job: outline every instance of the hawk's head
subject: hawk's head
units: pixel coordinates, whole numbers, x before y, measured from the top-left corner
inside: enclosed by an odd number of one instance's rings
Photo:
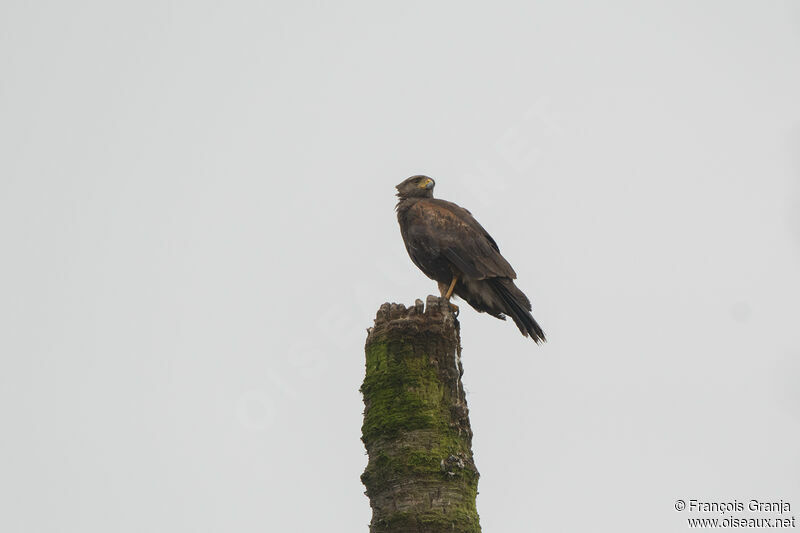
[[[435,184],[434,180],[426,176],[421,175],[417,175],[408,178],[396,186],[397,191],[397,196],[402,199],[415,197],[420,198],[432,198]]]

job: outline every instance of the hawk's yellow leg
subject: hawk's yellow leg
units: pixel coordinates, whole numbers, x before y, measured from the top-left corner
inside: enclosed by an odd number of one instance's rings
[[[459,311],[459,307],[455,304],[448,302],[453,293],[453,291],[458,279],[458,276],[454,274],[451,282],[448,289],[444,295],[444,297],[447,301],[452,311],[454,311],[457,315]]]
[[[455,286],[458,279],[458,275],[454,275],[447,291],[446,290],[445,299],[449,300],[452,295]]]

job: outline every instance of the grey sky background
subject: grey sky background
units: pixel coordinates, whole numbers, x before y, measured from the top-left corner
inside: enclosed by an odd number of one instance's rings
[[[371,514],[359,477],[366,463],[360,432],[364,332],[382,301],[409,303],[437,290],[407,259],[394,214],[394,184],[421,172],[437,180],[436,194],[472,210],[512,264],[550,343],[538,348],[513,326],[461,306],[463,358],[480,480],[478,506],[484,531],[686,531],[687,514],[673,510],[675,499],[789,501],[800,516],[800,312],[800,8],[793,2],[422,3],[212,2],[0,2],[0,420],[0,531],[22,532],[366,531]]]

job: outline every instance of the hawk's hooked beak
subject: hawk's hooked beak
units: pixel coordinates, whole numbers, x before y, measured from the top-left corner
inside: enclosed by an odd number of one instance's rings
[[[419,187],[423,189],[432,189],[435,184],[434,180],[430,178],[425,178],[427,179],[423,180],[419,183]]]

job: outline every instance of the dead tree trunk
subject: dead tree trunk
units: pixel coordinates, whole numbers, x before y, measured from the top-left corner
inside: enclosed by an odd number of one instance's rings
[[[446,302],[438,297],[428,296],[425,310],[421,299],[408,309],[398,304],[383,304],[378,311],[374,327],[369,329],[366,344],[366,375],[361,389],[365,405],[362,438],[370,460],[361,478],[373,511],[370,532],[413,533],[457,532],[471,533],[480,531],[476,502],[478,476],[471,449],[472,434],[461,377],[463,370],[460,359],[461,349],[458,323]]]

